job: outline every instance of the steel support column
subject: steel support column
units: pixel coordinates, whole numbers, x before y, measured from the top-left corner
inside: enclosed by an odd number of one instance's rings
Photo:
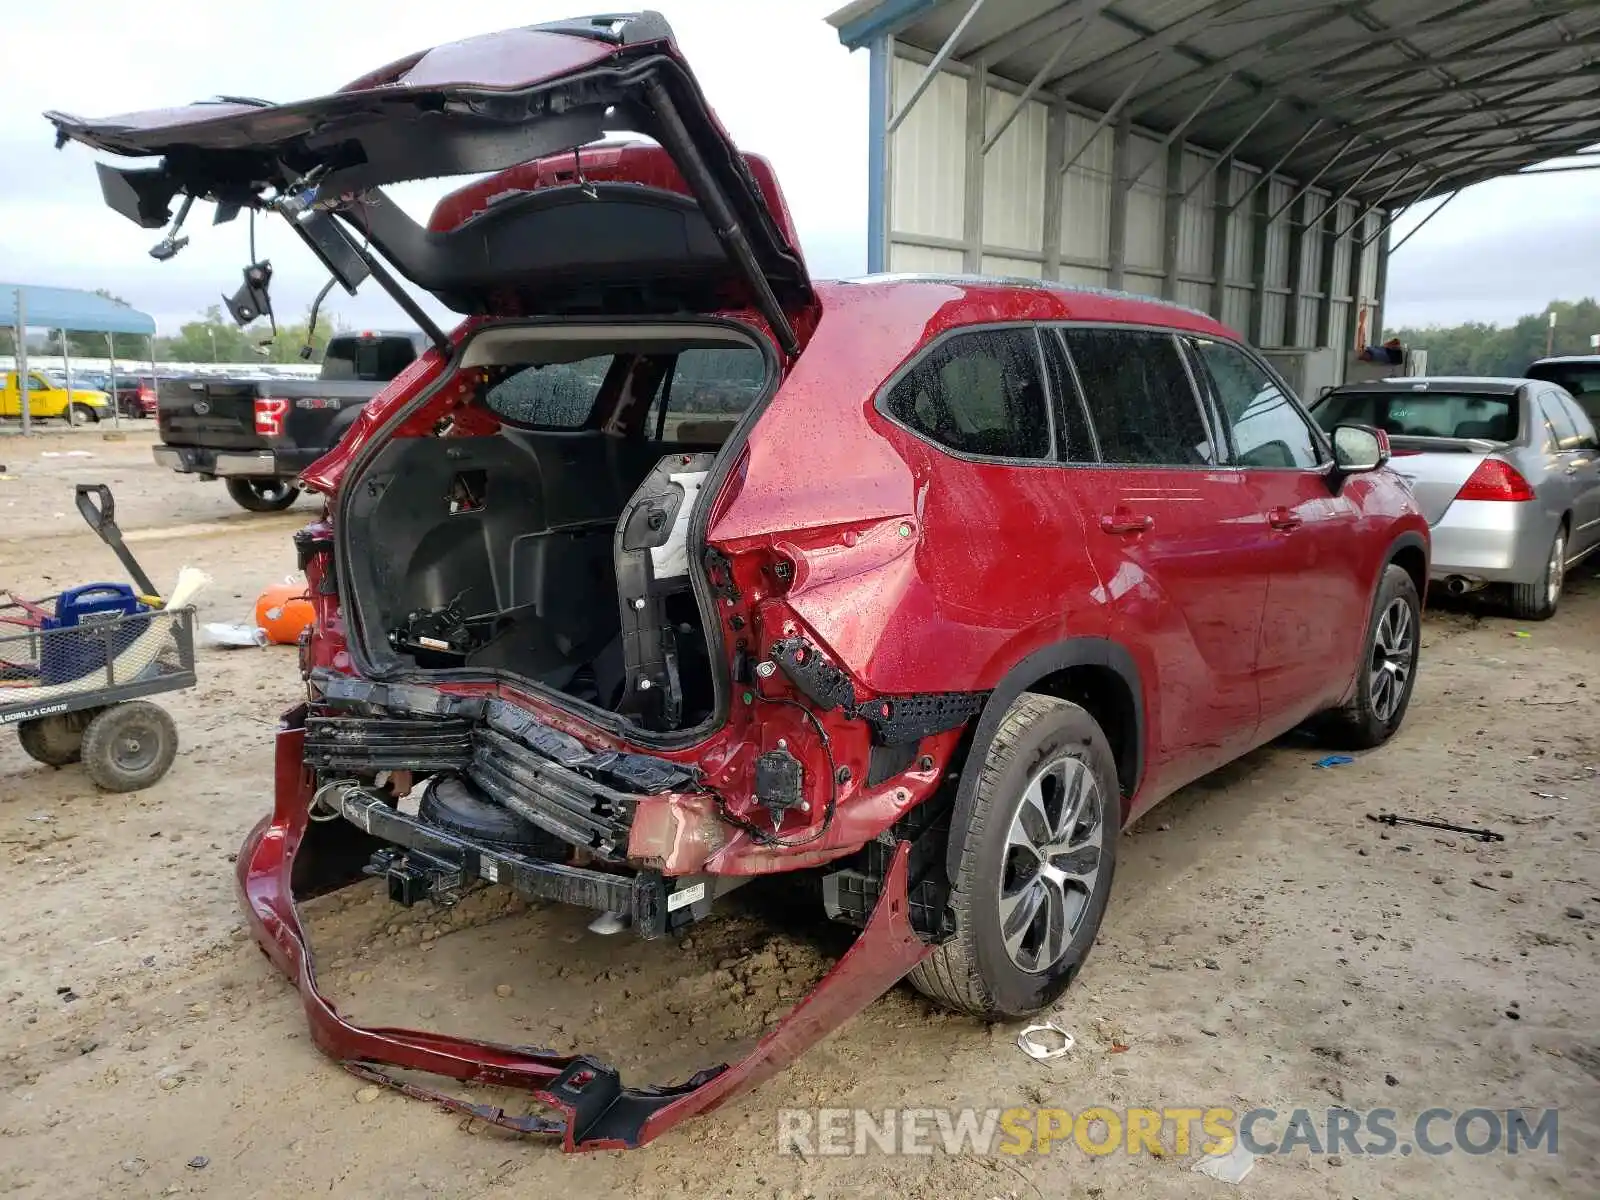
[[[1041,245],[1044,258],[1042,274],[1045,279],[1056,280],[1060,279],[1061,240],[1065,183],[1061,165],[1065,158],[1068,127],[1068,113],[1062,104],[1055,102],[1049,106],[1047,131],[1043,227]]]
[[[1261,186],[1254,189],[1255,200],[1251,212],[1251,230],[1252,256],[1251,260],[1252,288],[1248,338],[1255,346],[1265,345],[1265,326],[1268,283],[1267,273],[1268,244],[1270,225],[1270,187]],[[1284,334],[1279,333],[1279,344],[1283,342]]]
[[[890,226],[889,199],[889,175],[890,167],[888,122],[892,100],[893,39],[887,35],[873,39],[869,49],[868,213],[867,269],[869,273],[884,272],[888,266],[888,234]]]
[[[969,273],[981,273],[983,269],[983,228],[985,98],[987,74],[985,63],[973,63],[967,82],[965,121],[965,181],[963,214],[964,270]]]
[[[1286,302],[1282,345],[1299,347],[1302,343],[1300,332],[1300,315],[1304,294],[1304,237],[1309,219],[1307,212],[1311,203],[1311,196],[1309,192],[1302,195],[1289,213],[1288,278],[1289,293]],[[1268,220],[1274,220],[1284,211],[1281,206]]]
[[[1384,319],[1388,274],[1388,264],[1390,249],[1390,222],[1386,221],[1381,231],[1377,236],[1374,295],[1372,305],[1372,315],[1369,321],[1369,340],[1374,344],[1381,344],[1383,340]]]
[[[1230,199],[1233,186],[1233,163],[1231,158],[1223,160],[1216,173],[1217,179],[1212,214],[1212,242],[1211,269],[1212,286],[1210,314],[1219,321],[1224,320],[1227,291],[1228,244],[1232,209]]]
[[[1132,114],[1124,112],[1118,119],[1114,128],[1112,164],[1113,183],[1108,224],[1108,284],[1113,289],[1122,289],[1125,283],[1127,223],[1131,152]]]
[[[1348,235],[1350,259],[1348,274],[1348,290],[1350,299],[1342,342],[1341,353],[1347,357],[1355,353],[1353,338],[1360,306],[1364,298],[1371,308],[1372,297],[1362,297],[1363,262],[1365,255],[1360,239],[1352,235]],[[1363,211],[1355,223],[1364,236],[1366,232],[1367,213]],[[1335,242],[1342,235],[1336,235]]]
[[[1175,140],[1168,145],[1166,152],[1166,189],[1164,197],[1162,223],[1163,240],[1162,253],[1162,269],[1163,277],[1161,297],[1171,301],[1177,298],[1179,274],[1179,256],[1183,205],[1185,196],[1183,186],[1184,142]]]
[[[1331,205],[1324,209],[1324,220],[1314,233],[1319,239],[1321,252],[1318,283],[1319,298],[1313,345],[1320,347],[1332,345],[1332,318],[1335,295],[1334,290],[1338,283],[1338,274],[1336,270],[1336,252],[1339,239],[1328,218],[1337,216]]]

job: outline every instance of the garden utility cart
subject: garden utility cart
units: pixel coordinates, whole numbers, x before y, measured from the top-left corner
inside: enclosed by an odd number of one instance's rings
[[[194,609],[188,605],[204,577],[186,569],[170,595],[163,599],[120,536],[111,492],[105,485],[78,485],[76,505],[90,527],[116,553],[136,585],[91,582],[33,602],[0,592],[0,687],[0,725],[15,725],[24,751],[38,761],[58,767],[81,761],[93,782],[107,791],[126,792],[150,787],[168,771],[177,750],[177,732],[171,717],[146,697],[194,685]]]

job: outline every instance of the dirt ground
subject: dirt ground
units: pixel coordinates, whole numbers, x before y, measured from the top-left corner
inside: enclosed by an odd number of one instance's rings
[[[310,1047],[296,996],[245,937],[232,888],[231,855],[268,803],[271,731],[299,688],[292,649],[203,650],[197,690],[163,698],[182,730],[181,757],[159,787],[133,797],[96,794],[79,769],[43,769],[0,736],[0,1191],[17,1197],[542,1195],[1024,1197],[1519,1197],[1600,1195],[1600,723],[1600,582],[1580,577],[1555,621],[1524,627],[1491,612],[1429,612],[1419,684],[1405,729],[1390,746],[1335,769],[1314,769],[1319,750],[1292,740],[1260,751],[1170,799],[1124,837],[1114,898],[1095,954],[1055,1014],[1078,1044],[1057,1064],[1034,1064],[1012,1045],[1016,1031],[943,1014],[900,987],[768,1085],[638,1151],[569,1157],[390,1093],[375,1095]],[[449,913],[392,908],[369,883],[307,906],[325,977],[340,1006],[357,1017],[598,1053],[633,1082],[668,1081],[738,1051],[817,974],[842,941],[824,922],[780,925],[773,901],[749,889],[681,942],[588,935],[580,915],[483,892]],[[1394,1108],[1401,1131],[1425,1108],[1559,1107],[1559,1152],[1381,1156],[1306,1152],[1261,1159],[1239,1185],[1192,1174],[1193,1154],[1093,1156],[1060,1144],[1049,1155],[780,1156],[779,1108],[1187,1106],[1324,1110]],[[72,482],[110,482],[135,548],[160,585],[189,563],[211,574],[202,620],[243,620],[258,590],[294,569],[289,536],[316,508],[263,517],[234,509],[218,485],[178,479],[152,465],[147,428],[110,443],[91,430],[0,440],[0,587],[34,594],[120,572],[72,511]],[[1506,835],[1498,844],[1366,820],[1380,809],[1488,826]]]

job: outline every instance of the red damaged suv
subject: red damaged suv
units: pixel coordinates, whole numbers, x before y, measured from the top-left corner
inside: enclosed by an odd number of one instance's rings
[[[168,225],[167,254],[193,199],[282,217],[346,289],[372,277],[416,318],[434,347],[383,392],[303,482],[326,497],[326,515],[297,538],[318,620],[301,653],[309,693],[278,734],[275,805],[239,856],[239,885],[258,941],[301,990],[319,1045],[357,1072],[420,1095],[381,1064],[531,1089],[557,1116],[479,1115],[580,1148],[637,1144],[771,1073],[904,976],[937,1001],[991,1020],[1039,1012],[1070,984],[1094,941],[1112,883],[1119,830],[1179,786],[1308,721],[1350,746],[1376,747],[1402,722],[1415,677],[1429,534],[1377,431],[1351,425],[1323,434],[1261,359],[1206,315],[1144,298],[1023,281],[889,276],[826,284],[809,279],[781,192],[766,161],[737,151],[715,118],[657,13],[522,28],[413,54],[323,98],[278,106],[236,99],[91,122],[50,113],[61,138],[161,165],[100,171],[107,203],[151,230]],[[598,1060],[347,1022],[318,994],[294,898],[377,874],[398,903],[448,903],[484,882],[597,910],[597,925],[655,939],[707,918],[719,897],[756,874],[812,870],[828,915],[862,931],[835,969],[745,1058],[668,1087],[630,1088]],[[478,176],[417,224],[383,195],[384,184],[446,174]],[[252,263],[232,306],[240,317],[270,312],[270,264]],[[437,328],[396,277],[467,316],[451,334]]]

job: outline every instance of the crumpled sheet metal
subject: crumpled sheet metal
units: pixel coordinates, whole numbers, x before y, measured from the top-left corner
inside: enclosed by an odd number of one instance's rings
[[[343,1018],[317,988],[311,950],[298,915],[291,882],[296,856],[305,840],[323,828],[307,821],[314,779],[303,763],[303,708],[290,714],[277,736],[274,811],[250,832],[238,858],[237,881],[247,920],[260,947],[299,990],[316,1046],[360,1077],[517,1132],[557,1137],[566,1151],[624,1148],[643,1145],[689,1116],[708,1111],[750,1089],[789,1065],[811,1046],[865,1009],[933,950],[911,927],[907,897],[909,843],[899,843],[867,926],[830,972],[738,1063],[712,1065],[677,1086],[626,1088],[615,1070],[598,1060],[421,1031],[357,1025]],[[390,1075],[383,1067],[423,1072],[457,1081],[525,1089],[560,1116],[515,1116],[493,1106],[477,1105]]]

